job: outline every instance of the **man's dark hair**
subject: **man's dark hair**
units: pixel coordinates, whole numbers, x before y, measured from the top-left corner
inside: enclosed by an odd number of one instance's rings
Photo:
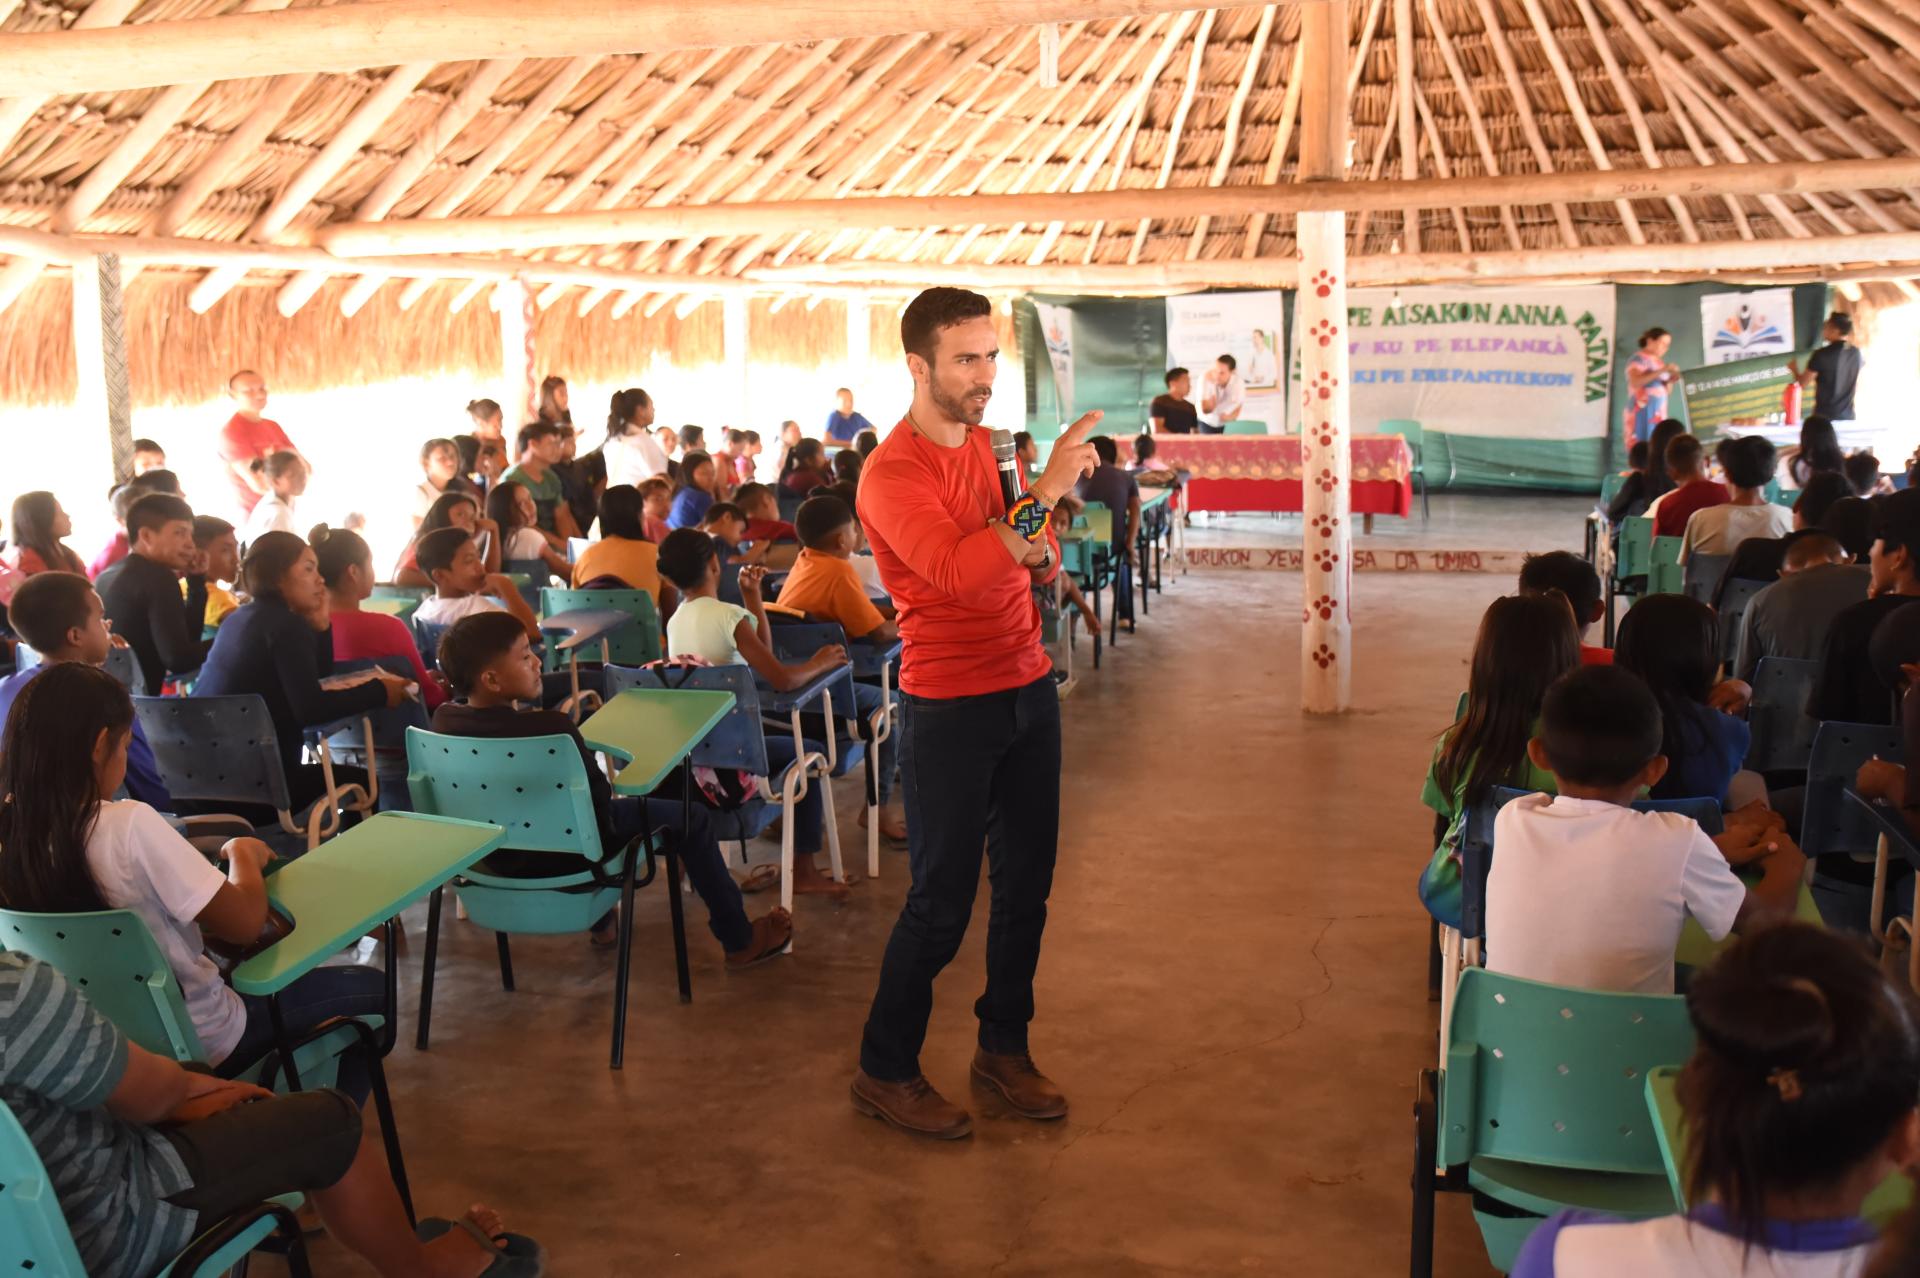
[[[178,496],[182,495],[181,485],[175,472],[166,468],[156,468],[129,480],[127,486],[141,492],[162,493]]]
[[[243,368],[232,373],[227,382],[227,387],[230,392],[234,389],[235,384],[240,378],[250,376],[260,376],[257,371],[249,368]]]
[[[902,314],[900,331],[902,350],[932,363],[941,330],[969,320],[991,316],[993,306],[987,297],[964,289],[940,286],[924,290],[911,301]]]
[[[631,485],[621,484],[608,487],[602,495],[600,518],[602,533],[605,537],[645,540],[644,521],[644,498],[639,489]]]
[[[704,449],[704,430],[700,425],[688,424],[681,427],[677,433],[683,449],[692,450]]]
[[[1217,362],[1225,366],[1231,371],[1237,371],[1237,362],[1232,355],[1224,353],[1217,357]]]
[[[710,526],[723,519],[730,518],[740,520],[743,524],[747,521],[744,513],[738,505],[729,501],[717,501],[710,505],[702,521],[703,526]]]
[[[158,443],[152,439],[143,437],[134,439],[131,446],[132,453],[140,453],[145,452],[165,455],[165,449]]]
[[[1793,511],[1801,516],[1804,525],[1809,528],[1820,524],[1834,504],[1844,498],[1854,495],[1851,486],[1843,475],[1832,472],[1817,472],[1810,476],[1794,502]]]
[[[1030,432],[1022,431],[1014,433],[1014,445],[1016,453],[1034,442],[1034,437]]]
[[[1911,571],[1920,576],[1920,490],[1908,489],[1891,494],[1878,503],[1873,526],[1875,539],[1885,542],[1888,550],[1904,548],[1908,553]]]
[[[65,647],[67,631],[84,626],[89,612],[88,600],[94,591],[87,578],[79,574],[59,571],[43,571],[33,575],[20,585],[9,605],[9,620],[17,635],[43,656]]]
[[[741,486],[734,493],[734,503],[744,511],[756,505],[767,497],[774,495],[771,487],[762,483],[752,482]]]
[[[1848,456],[1843,466],[1843,473],[1855,495],[1865,497],[1871,494],[1880,482],[1881,470],[1878,458],[1872,452],[1861,452]]]
[[[1189,370],[1184,367],[1176,367],[1167,371],[1164,375],[1165,385],[1170,389],[1175,380],[1181,377],[1190,376]]]
[[[823,486],[814,490],[815,495],[829,495],[838,497],[850,509],[857,510],[857,483],[845,480],[839,480],[832,484]]]
[[[1117,463],[1118,456],[1116,444],[1112,438],[1103,435],[1094,437],[1089,441],[1103,465],[1113,465]]]
[[[696,528],[683,527],[672,531],[659,543],[658,568],[661,574],[681,590],[689,590],[703,584],[708,564],[718,558],[712,537]]]
[[[546,438],[559,436],[562,432],[555,424],[542,420],[536,420],[523,425],[518,431],[516,437],[516,456],[523,454],[534,444]]]
[[[178,521],[193,522],[194,516],[191,507],[180,497],[168,493],[148,492],[133,501],[127,512],[126,525],[130,544],[137,543],[141,532],[148,527],[157,531],[167,523]]]
[[[1517,580],[1519,593],[1537,596],[1556,589],[1564,596],[1574,611],[1576,622],[1583,628],[1590,624],[1601,599],[1601,584],[1597,571],[1586,559],[1566,550],[1527,555]]]
[[[437,648],[437,663],[453,692],[460,696],[469,695],[486,669],[513,649],[517,641],[526,637],[526,630],[518,620],[504,610],[473,613],[457,621],[442,635]]]
[[[1628,450],[1628,464],[1631,470],[1644,471],[1648,465],[1649,443],[1645,440],[1638,440]]]
[[[1776,455],[1775,447],[1769,440],[1757,435],[1748,435],[1733,441],[1723,458],[1727,481],[1735,487],[1742,489],[1763,489],[1774,475]]]
[[[1826,322],[1838,332],[1842,338],[1850,336],[1853,330],[1854,322],[1850,314],[1836,311],[1830,314]]]
[[[457,527],[449,527],[436,530],[420,538],[415,544],[415,560],[419,569],[430,576],[435,572],[449,569],[459,551],[470,539],[470,533]]]
[[[795,516],[796,530],[803,545],[809,548],[819,548],[842,528],[853,522],[855,513],[836,495],[819,495],[811,497],[801,505]]]
[[[205,515],[196,515],[193,521],[193,537],[196,546],[203,548],[224,535],[231,534],[237,531],[230,522],[217,516]]]
[[[1561,781],[1586,786],[1619,786],[1631,780],[1661,749],[1663,730],[1662,714],[1654,695],[1637,675],[1612,665],[1583,666],[1561,677],[1549,688],[1542,703],[1539,731],[1551,769]]]
[[[1683,433],[1674,437],[1668,444],[1665,451],[1664,462],[1669,472],[1690,472],[1697,466],[1704,450],[1697,437]]]

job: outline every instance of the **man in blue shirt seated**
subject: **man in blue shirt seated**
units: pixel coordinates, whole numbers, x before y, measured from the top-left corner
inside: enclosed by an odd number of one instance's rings
[[[851,390],[843,387],[837,390],[838,409],[829,415],[826,425],[826,441],[843,445],[852,445],[860,431],[873,429],[871,423],[854,409],[854,398]]]
[[[4,723],[15,699],[29,682],[49,667],[65,661],[103,667],[114,647],[126,648],[126,642],[111,634],[104,616],[102,601],[86,578],[75,573],[43,572],[31,576],[17,591],[9,607],[9,618],[16,634],[39,655],[41,661],[0,680],[0,725]],[[174,811],[174,802],[158,771],[155,759],[136,716],[128,749],[125,788],[128,796],[166,814]]]

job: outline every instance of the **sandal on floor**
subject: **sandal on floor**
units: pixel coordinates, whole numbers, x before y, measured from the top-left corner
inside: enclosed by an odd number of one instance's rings
[[[546,1255],[544,1248],[532,1239],[513,1233],[504,1233],[490,1237],[471,1219],[463,1216],[457,1222],[439,1218],[427,1218],[420,1221],[415,1230],[416,1236],[423,1243],[431,1242],[456,1228],[463,1229],[481,1246],[497,1257],[483,1273],[482,1278],[541,1278],[545,1271]]]
[[[775,864],[762,864],[751,869],[744,880],[739,883],[739,889],[744,894],[752,894],[764,892],[778,887],[780,880],[780,868]]]
[[[753,938],[747,946],[726,955],[725,964],[728,970],[743,970],[778,956],[785,951],[793,936],[792,916],[784,909],[777,907],[766,915],[753,921]]]

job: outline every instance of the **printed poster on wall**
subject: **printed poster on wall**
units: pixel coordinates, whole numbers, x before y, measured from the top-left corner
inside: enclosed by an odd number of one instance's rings
[[[1278,354],[1284,322],[1283,295],[1277,290],[1247,292],[1194,294],[1166,299],[1168,367],[1186,367],[1192,375],[1191,399],[1198,411],[1206,393],[1205,379],[1221,354],[1232,354],[1246,394],[1240,420],[1264,422],[1271,433],[1278,433],[1285,418],[1286,388],[1285,371]]]
[[[1384,420],[1403,419],[1419,421],[1425,430],[1507,438],[1573,440],[1606,435],[1612,370],[1614,291],[1610,286],[1503,288],[1465,286],[1349,290],[1346,334],[1295,334],[1293,362],[1297,370],[1301,341],[1347,340],[1350,352],[1352,422],[1355,434],[1376,433]],[[1290,404],[1290,429],[1298,430],[1299,404]]]
[[[1788,356],[1794,349],[1793,289],[1785,287],[1754,292],[1709,294],[1701,297],[1702,346],[1707,364],[1720,364],[1763,356]]]
[[[1057,389],[1063,423],[1075,420],[1074,399],[1072,326],[1073,316],[1071,308],[1065,305],[1034,302]]]

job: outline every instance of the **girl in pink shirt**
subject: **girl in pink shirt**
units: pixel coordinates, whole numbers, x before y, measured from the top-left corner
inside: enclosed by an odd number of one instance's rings
[[[375,580],[370,548],[358,534],[321,525],[314,529],[310,539],[316,555],[320,574],[328,590],[333,654],[336,661],[402,658],[408,663],[422,700],[429,712],[448,698],[439,678],[422,665],[412,633],[400,618],[361,610],[361,602],[370,597]]]

